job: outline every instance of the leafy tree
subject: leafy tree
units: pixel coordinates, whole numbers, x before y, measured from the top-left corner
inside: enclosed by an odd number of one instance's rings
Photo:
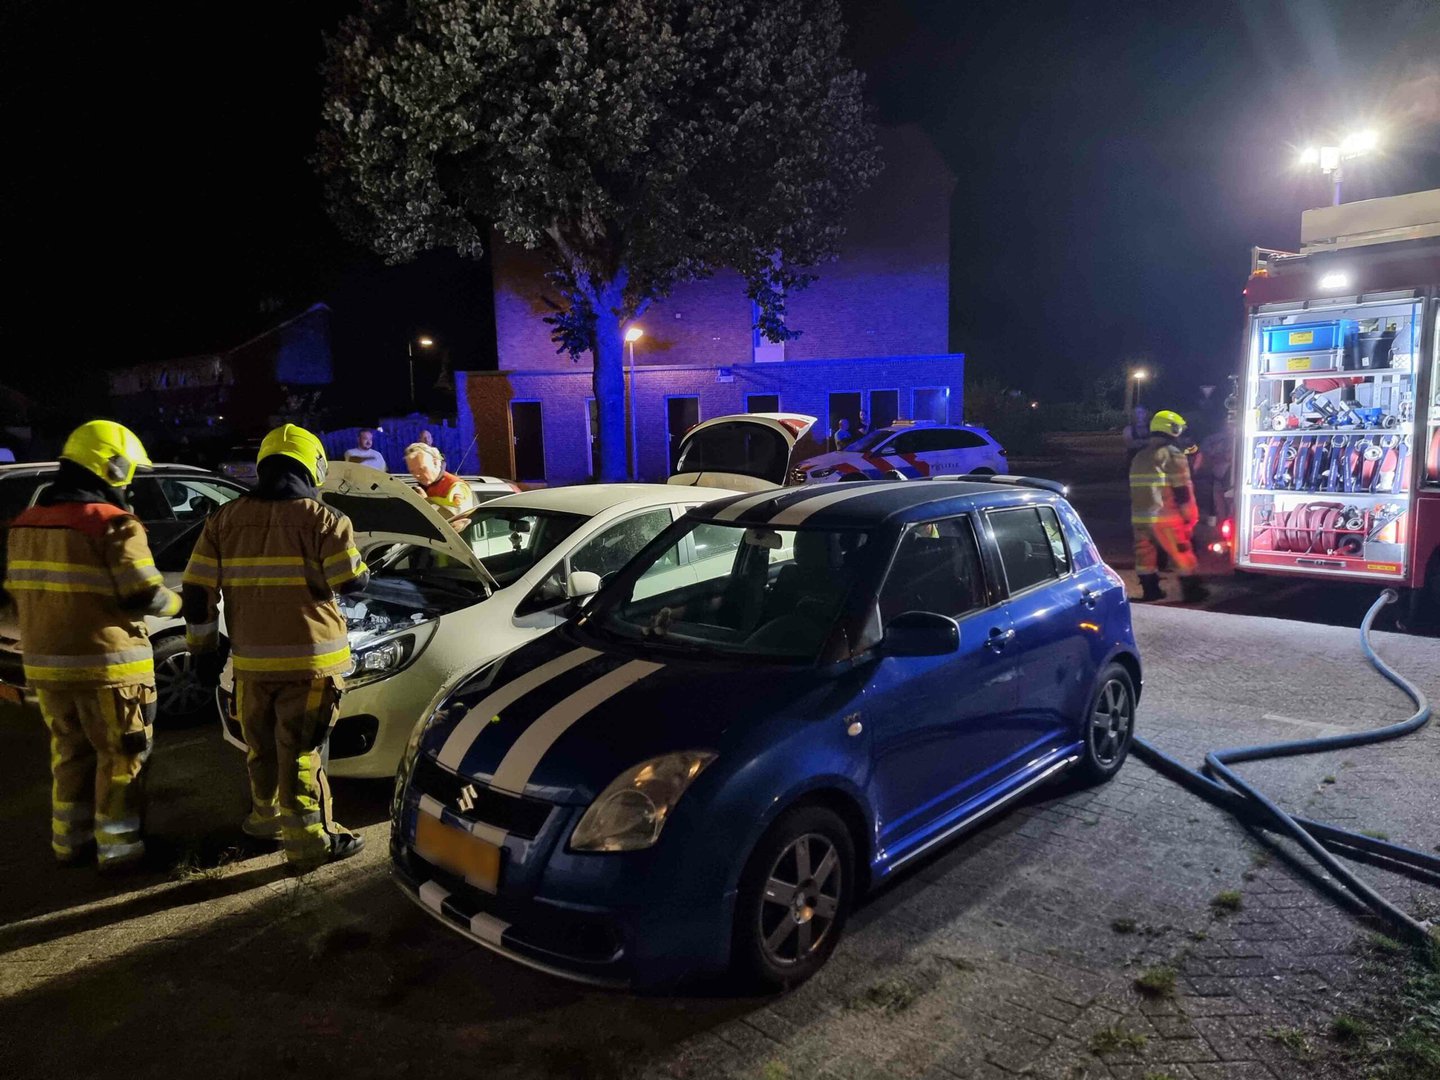
[[[593,355],[605,481],[624,475],[623,325],[679,284],[728,267],[740,272],[759,311],[756,327],[774,342],[797,335],[784,322],[786,297],[813,280],[813,267],[834,257],[852,197],[879,171],[878,153],[862,101],[862,78],[840,54],[843,29],[837,0],[365,0],[327,41],[323,121],[316,160],[332,215],[346,233],[397,263],[436,246],[477,257],[488,230],[548,255],[561,305],[549,320],[560,351]]]

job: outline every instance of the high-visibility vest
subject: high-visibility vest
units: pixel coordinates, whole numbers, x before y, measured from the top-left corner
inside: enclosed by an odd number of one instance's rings
[[[187,638],[196,652],[213,651],[218,639],[218,599],[223,596],[233,669],[237,678],[274,681],[298,681],[345,673],[351,664],[346,622],[334,599],[334,590],[366,572],[349,519],[313,499],[267,500],[245,495],[220,508],[207,520],[183,577],[184,585],[203,588],[208,601],[201,622],[187,606]]]
[[[1139,451],[1131,461],[1129,473],[1132,519],[1133,524],[1179,521],[1183,519],[1176,493],[1177,489],[1189,492],[1188,501],[1194,503],[1193,487],[1186,456],[1180,448],[1167,441],[1155,440],[1155,444]]]
[[[179,614],[180,597],[164,587],[139,520],[127,512],[108,503],[61,503],[27,509],[10,525],[5,586],[18,610],[25,676],[32,687],[80,689],[154,684],[153,656],[142,613],[121,607],[127,600],[162,589],[153,610],[164,615]]]
[[[444,472],[435,482],[422,488],[426,501],[439,507],[449,518],[472,508],[474,504],[473,494],[468,484],[452,473]]]

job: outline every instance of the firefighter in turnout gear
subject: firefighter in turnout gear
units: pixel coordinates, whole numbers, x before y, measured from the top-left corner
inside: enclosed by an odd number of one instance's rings
[[[462,528],[469,520],[464,516],[475,507],[473,492],[467,483],[444,469],[444,459],[438,448],[422,441],[409,445],[405,452],[406,465],[429,503],[435,506],[444,517],[458,528]]]
[[[301,871],[360,852],[364,839],[334,824],[323,762],[324,744],[339,708],[343,674],[350,666],[347,626],[333,594],[363,588],[370,577],[355,544],[350,520],[318,502],[317,489],[325,477],[326,457],[320,441],[308,431],[287,423],[267,434],[258,453],[258,483],[253,492],[222,507],[207,520],[183,577],[183,597],[187,636],[202,682],[214,686],[219,679],[218,604],[223,595],[234,680],[234,705],[245,742],[253,808],[241,827],[249,836],[282,838],[287,862]]]
[[[1149,444],[1132,459],[1129,474],[1136,568],[1142,588],[1142,602],[1166,598],[1159,584],[1158,551],[1163,550],[1180,576],[1183,603],[1200,602],[1209,595],[1197,576],[1198,564],[1190,539],[1198,519],[1198,509],[1185,452],[1177,441],[1186,428],[1185,419],[1173,411],[1161,410],[1151,418]]]
[[[58,478],[9,528],[6,586],[18,609],[26,681],[34,688],[51,738],[53,852],[61,865],[76,865],[94,855],[102,871],[132,867],[142,860],[143,776],[152,743],[156,697],[152,652],[144,616],[174,616],[180,612],[180,597],[163,585],[140,522],[131,514],[125,493],[137,469],[151,466],[145,449],[134,433],[116,422],[96,420],[78,427],[63,444]]]

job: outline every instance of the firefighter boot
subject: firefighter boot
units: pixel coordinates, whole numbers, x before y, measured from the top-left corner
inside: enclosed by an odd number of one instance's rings
[[[1139,599],[1142,602],[1157,601],[1165,599],[1166,595],[1160,586],[1159,574],[1143,574],[1138,577],[1142,588],[1142,594]]]
[[[1180,578],[1182,590],[1181,603],[1197,603],[1205,601],[1210,595],[1209,591],[1202,583],[1200,578],[1196,575],[1188,575]]]

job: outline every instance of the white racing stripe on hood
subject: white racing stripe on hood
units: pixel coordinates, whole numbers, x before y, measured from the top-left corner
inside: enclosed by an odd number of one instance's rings
[[[535,769],[543,757],[570,727],[603,703],[664,666],[653,662],[633,660],[599,678],[559,702],[530,725],[513,744],[499,765],[492,779],[492,786],[518,795],[523,793]]]
[[[763,503],[800,490],[799,488],[786,489],[782,488],[774,488],[761,493],[743,498],[715,513],[713,517],[714,521],[728,521],[733,520],[749,510]]]
[[[873,493],[883,487],[895,486],[903,482],[895,482],[890,485],[867,485],[856,490],[850,489],[850,485],[841,485],[841,490],[826,492],[787,507],[765,522],[766,527],[785,527],[798,526],[815,513],[839,503]]]
[[[577,648],[550,661],[509,682],[477,703],[453,730],[443,746],[437,759],[440,764],[452,770],[458,770],[465,754],[481,731],[490,723],[493,717],[531,691],[578,666],[600,655],[598,651],[586,648]]]

